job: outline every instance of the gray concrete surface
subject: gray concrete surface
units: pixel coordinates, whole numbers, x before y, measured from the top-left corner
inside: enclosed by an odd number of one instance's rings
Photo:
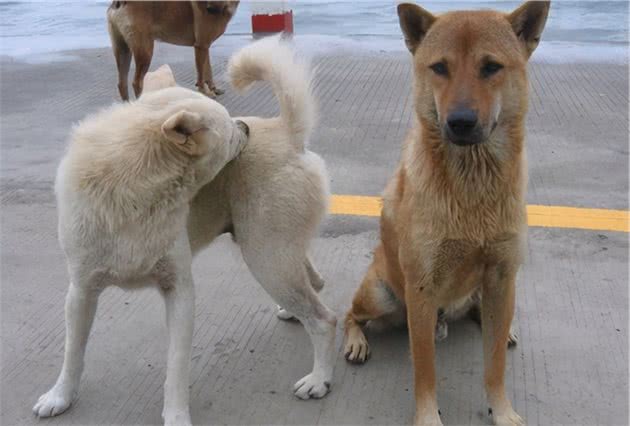
[[[103,295],[88,349],[79,399],[67,413],[51,420],[37,421],[30,412],[36,398],[53,384],[61,366],[64,340],[63,302],[68,281],[56,237],[56,217],[52,187],[54,172],[72,122],[116,99],[114,63],[108,49],[75,52],[79,60],[37,66],[0,59],[0,120],[2,372],[0,421],[4,425],[41,424],[159,424],[166,353],[163,305],[155,291],[126,292],[112,288]],[[405,330],[369,332],[374,356],[364,367],[346,365],[341,352],[342,331],[339,327],[337,362],[331,395],[320,401],[299,401],[292,396],[291,387],[310,368],[312,357],[309,341],[300,324],[277,321],[273,303],[254,281],[228,237],[222,237],[196,260],[194,271],[198,292],[191,383],[191,411],[195,424],[407,424],[413,417],[412,370]],[[508,388],[516,409],[532,424],[628,424],[628,234],[612,232],[530,228],[529,257],[518,279],[517,328],[521,343],[509,353]],[[628,66],[604,64],[533,64],[531,68],[531,109],[529,117],[530,203],[622,209],[628,209]],[[327,160],[335,194],[378,195],[397,161],[400,144],[411,119],[410,68],[407,54],[374,56],[329,56],[316,59],[321,121],[310,146]],[[451,326],[449,338],[437,345],[439,400],[444,424],[490,424],[483,395],[481,334],[474,324],[464,320]],[[314,259],[327,281],[322,298],[342,317],[367,266],[377,238],[377,219],[336,215],[327,219],[314,246]],[[278,109],[269,90],[261,86],[243,98],[230,90],[220,99],[233,114],[273,115]],[[171,63],[181,84],[193,86],[193,66],[191,49],[158,45],[153,68],[165,62]],[[215,73],[222,75],[226,58],[215,58]]]

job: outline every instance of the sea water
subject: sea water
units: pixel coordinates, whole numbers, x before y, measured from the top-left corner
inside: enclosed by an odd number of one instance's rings
[[[70,57],[64,51],[109,46],[105,15],[109,2],[84,0],[71,2],[66,1],[18,2],[0,1],[0,54],[22,60],[35,61],[59,60]],[[343,52],[379,54],[405,50],[398,24],[395,1],[344,1],[294,0],[286,3],[294,14],[295,41],[301,49],[314,53]],[[566,1],[558,0],[553,2],[541,45],[533,59],[551,62],[579,62],[584,61],[628,63],[628,2],[624,0],[612,1]],[[214,46],[215,53],[227,53],[251,40],[251,21],[252,3],[243,0],[226,33]],[[487,2],[461,1],[427,1],[419,2],[425,8],[436,13],[458,9],[494,9],[509,11],[520,5],[519,1],[503,1]]]

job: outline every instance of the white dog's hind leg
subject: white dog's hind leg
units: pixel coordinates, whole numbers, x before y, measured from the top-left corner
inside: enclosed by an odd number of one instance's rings
[[[194,319],[194,287],[191,270],[191,260],[190,251],[184,248],[179,244],[178,252],[173,254],[173,258],[167,261],[166,272],[162,278],[158,280],[161,287],[165,302],[166,318],[169,340],[166,377],[164,388],[164,397],[163,418],[166,425],[190,425],[191,421],[189,409],[189,380]],[[176,274],[170,274],[168,270],[173,266]]]
[[[100,291],[98,288],[85,283],[71,283],[67,294],[65,307],[66,327],[65,352],[62,370],[54,386],[39,398],[33,409],[34,414],[40,417],[48,417],[60,414],[67,410],[77,395],[80,379],[84,365],[84,357],[86,345],[97,307],[97,302]]]
[[[306,261],[305,265],[310,283],[313,289],[318,293],[322,290],[325,284],[325,280],[324,279],[314,265],[309,255],[307,255]]]
[[[334,349],[336,325],[336,319],[332,311],[322,304],[312,286],[304,262],[304,256],[297,255],[301,250],[291,247],[265,247],[264,252],[248,247],[247,241],[243,241],[241,246],[244,258],[254,276],[265,289],[280,305],[289,307],[292,314],[301,321],[310,337],[314,351],[314,363],[312,372],[297,382],[294,388],[295,395],[302,399],[321,398],[329,392],[331,383],[334,361]]]
[[[314,290],[318,293],[322,290],[325,284],[325,281],[313,264],[311,258],[307,254],[305,265],[309,280],[311,285]],[[278,306],[277,317],[282,320],[296,320],[295,316],[290,312],[286,309],[279,305]]]

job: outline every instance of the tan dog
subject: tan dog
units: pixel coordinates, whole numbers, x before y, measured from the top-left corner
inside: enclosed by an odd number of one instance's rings
[[[239,1],[167,1],[163,2],[153,1],[113,1],[107,11],[108,27],[119,76],[118,87],[122,100],[128,100],[128,76],[132,54],[135,62],[135,73],[132,85],[137,98],[143,91],[143,79],[149,68],[153,53],[154,39],[168,43],[185,46],[194,46],[197,75],[196,85],[199,91],[211,97],[216,97],[224,92],[214,87],[209,52],[210,45],[225,32],[227,26],[237,9]]]
[[[528,101],[527,61],[538,44],[549,10],[549,2],[528,2],[510,14],[488,11],[467,11],[446,13],[438,17],[413,4],[399,4],[398,13],[407,46],[413,55],[416,121],[405,142],[399,167],[385,189],[381,225],[381,241],[346,319],[346,356],[349,361],[364,362],[370,350],[360,325],[369,320],[407,318],[415,373],[416,424],[441,425],[436,398],[434,359],[437,310],[470,305],[482,295],[481,313],[487,398],[496,424],[519,425],[523,423],[506,396],[504,381],[507,343],[514,307],[516,273],[522,261],[526,236],[525,196],[527,175],[524,134],[524,124]]]

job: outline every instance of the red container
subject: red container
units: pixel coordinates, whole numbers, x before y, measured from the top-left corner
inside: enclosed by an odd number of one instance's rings
[[[273,33],[282,32],[293,33],[293,15],[291,10],[278,14],[258,14],[252,15],[252,30],[254,34],[259,33]]]

